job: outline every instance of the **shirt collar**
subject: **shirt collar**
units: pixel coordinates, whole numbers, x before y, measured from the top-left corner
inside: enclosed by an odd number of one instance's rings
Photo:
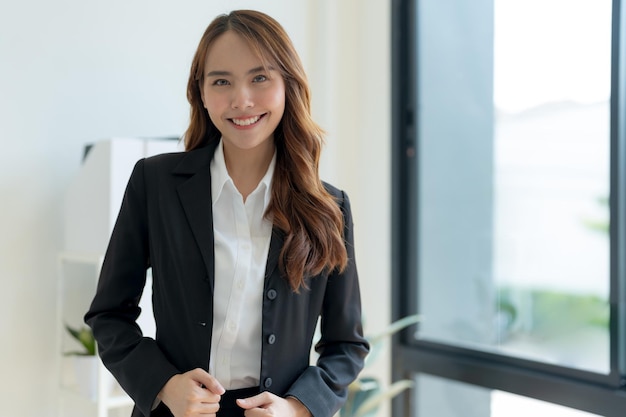
[[[221,139],[215,151],[211,166],[211,184],[212,200],[214,204],[220,197],[226,184],[230,183],[233,188],[235,188],[234,184],[227,170],[223,150],[223,143]],[[273,181],[273,175],[275,170],[276,160],[276,150],[266,172],[253,193],[258,191],[259,187],[264,187],[264,208],[267,208],[271,197],[271,189]]]

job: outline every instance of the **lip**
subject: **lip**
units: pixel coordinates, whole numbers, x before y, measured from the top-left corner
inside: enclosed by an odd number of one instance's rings
[[[266,117],[268,113],[262,113],[264,114],[242,116],[230,118],[226,119],[231,123],[231,125],[238,129],[249,129],[259,124],[259,122]],[[238,124],[233,121],[236,120],[245,122],[255,118],[259,118],[256,121],[250,122],[247,124]]]

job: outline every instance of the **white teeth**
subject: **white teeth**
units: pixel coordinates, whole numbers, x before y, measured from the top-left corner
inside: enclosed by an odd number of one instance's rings
[[[260,116],[257,116],[246,119],[232,119],[233,123],[239,126],[248,126],[257,122],[260,118]]]

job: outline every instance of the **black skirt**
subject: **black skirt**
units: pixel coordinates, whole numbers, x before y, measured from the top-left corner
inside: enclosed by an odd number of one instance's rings
[[[220,404],[220,408],[217,413],[217,417],[244,417],[244,409],[240,408],[236,403],[236,399],[241,399],[250,397],[259,394],[260,390],[258,386],[250,388],[231,390],[226,391],[221,397]]]

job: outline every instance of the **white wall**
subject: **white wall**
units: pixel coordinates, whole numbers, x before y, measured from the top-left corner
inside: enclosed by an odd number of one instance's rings
[[[356,224],[357,251],[368,331],[379,329],[388,321],[389,247],[389,36],[389,1],[364,0],[254,1],[183,0],[178,2],[149,0],[93,2],[73,0],[14,2],[0,0],[0,191],[2,206],[0,221],[0,277],[4,289],[0,294],[0,416],[25,417],[55,416],[56,396],[55,362],[56,256],[63,244],[62,199],[71,178],[78,172],[84,144],[112,136],[180,136],[186,127],[188,111],[185,92],[189,64],[198,41],[208,22],[218,13],[237,8],[255,8],[272,14],[285,26],[301,54],[312,81],[315,115],[329,133],[322,169],[324,178],[347,190],[351,196]]]

